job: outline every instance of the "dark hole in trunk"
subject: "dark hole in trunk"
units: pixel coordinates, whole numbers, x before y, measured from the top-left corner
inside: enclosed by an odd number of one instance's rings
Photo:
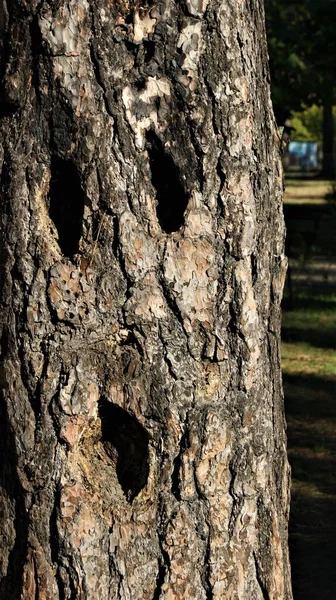
[[[256,282],[258,275],[258,271],[257,258],[255,254],[253,252],[251,255],[251,264],[252,280],[252,284],[253,286]]]
[[[156,191],[157,206],[156,210],[158,219],[161,227],[164,232],[169,233],[176,231],[184,224],[184,213],[188,203],[188,198],[181,183],[179,170],[170,154],[165,149],[161,141],[152,130],[146,134],[147,144],[147,148],[150,165],[152,183]]]
[[[85,197],[82,189],[78,172],[76,166],[70,161],[53,156],[51,162],[51,178],[49,194],[49,206],[50,216],[54,223],[57,229],[59,238],[59,245],[63,254],[70,258],[79,250],[79,241],[82,234],[82,223]]]
[[[144,41],[143,44],[145,52],[145,62],[147,63],[151,61],[154,58],[155,54],[156,45],[155,42],[151,41]]]
[[[133,500],[146,485],[149,473],[149,456],[148,445],[149,437],[147,431],[138,421],[135,417],[106,399],[101,398],[99,405],[99,415],[101,420],[102,434],[102,441],[108,455],[113,456],[113,447],[117,452],[117,462],[116,471],[119,482],[129,502]]]

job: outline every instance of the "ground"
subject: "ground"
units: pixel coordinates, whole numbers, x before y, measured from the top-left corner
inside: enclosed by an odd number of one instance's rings
[[[283,333],[282,356],[288,436],[289,457],[292,469],[292,494],[290,528],[290,546],[294,600],[329,600],[336,597],[336,579],[334,575],[334,565],[336,550],[336,311],[336,200],[325,198],[332,193],[331,183],[312,178],[301,179],[289,178],[287,182],[284,208],[287,227],[287,250],[290,260],[290,267],[283,306]]]

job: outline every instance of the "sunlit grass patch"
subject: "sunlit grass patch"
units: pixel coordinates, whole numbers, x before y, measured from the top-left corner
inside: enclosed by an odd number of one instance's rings
[[[336,375],[336,294],[331,286],[323,288],[317,287],[305,287],[303,282],[293,297],[295,304],[294,310],[283,310],[282,335],[282,365],[284,373],[296,374]]]
[[[331,350],[323,348],[317,348],[307,343],[297,342],[293,343],[283,342],[282,347],[282,367],[284,373],[293,374],[303,374],[307,375],[311,374],[324,375],[332,375],[336,376],[336,361],[335,350]]]
[[[311,204],[323,204],[327,202],[326,197],[331,192],[331,182],[328,180],[323,180],[312,178],[302,179],[301,177],[296,179],[287,179],[286,184],[284,202],[289,204],[293,203],[298,204],[304,203]]]

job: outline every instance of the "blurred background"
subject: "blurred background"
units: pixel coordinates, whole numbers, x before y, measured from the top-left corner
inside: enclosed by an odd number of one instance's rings
[[[292,469],[292,495],[290,525],[290,546],[294,600],[336,600],[336,578],[334,567],[336,552],[336,273],[336,148],[335,140],[336,118],[336,0],[265,0],[265,6],[274,110],[282,143],[282,153],[286,182],[284,208],[287,231],[286,251],[290,260],[283,304],[282,357],[288,437],[289,458]]]

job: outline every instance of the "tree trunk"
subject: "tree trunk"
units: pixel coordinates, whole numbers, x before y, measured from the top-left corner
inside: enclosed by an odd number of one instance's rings
[[[334,141],[333,109],[333,95],[331,94],[327,95],[323,102],[323,158],[322,173],[326,178],[331,179],[335,178]]]
[[[2,551],[0,594],[2,600],[116,600],[291,599],[287,539],[289,479],[279,353],[280,303],[285,270],[281,171],[270,99],[262,1],[208,0],[126,0],[6,1],[1,10],[3,70],[1,88],[1,343],[2,361],[0,501]]]

